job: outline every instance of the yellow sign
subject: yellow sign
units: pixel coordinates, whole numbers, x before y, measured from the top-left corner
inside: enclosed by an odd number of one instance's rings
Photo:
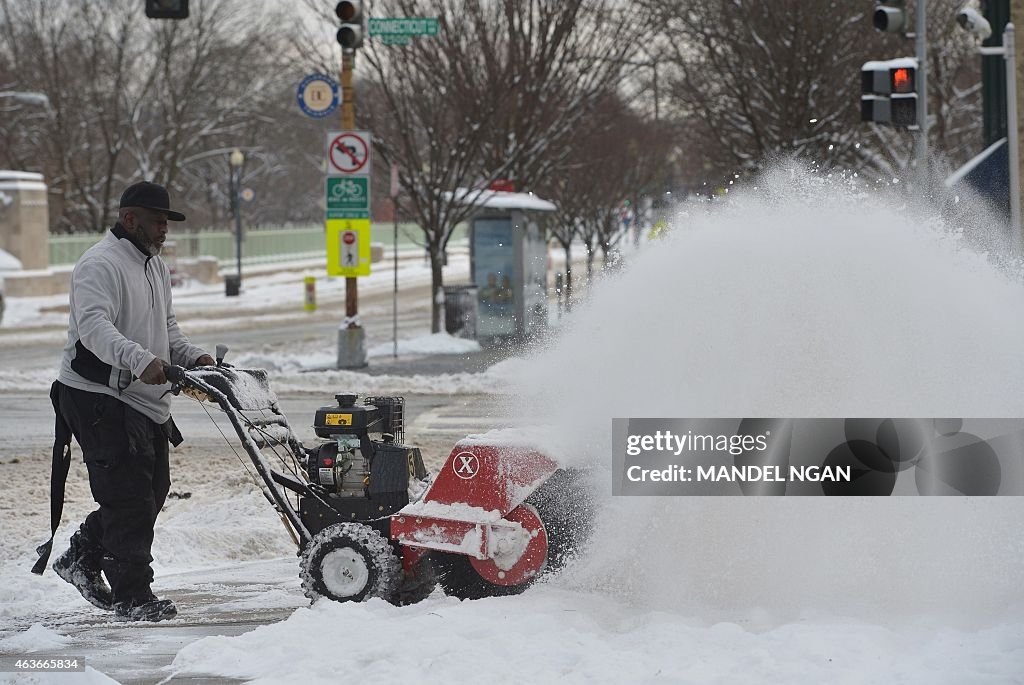
[[[369,219],[327,219],[326,224],[327,258],[327,274],[336,276],[353,277],[370,275],[371,255],[371,223]]]
[[[352,414],[325,414],[325,424],[329,426],[352,426]]]
[[[311,312],[316,310],[316,276],[308,275],[304,277],[304,310]]]

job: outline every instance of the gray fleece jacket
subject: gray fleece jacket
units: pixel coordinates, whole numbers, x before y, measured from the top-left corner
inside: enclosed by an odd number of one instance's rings
[[[82,390],[114,396],[160,424],[166,422],[170,415],[171,397],[168,384],[148,385],[136,380],[156,357],[189,368],[206,352],[192,344],[180,330],[172,309],[169,270],[160,258],[147,256],[127,238],[118,238],[114,231],[124,234],[121,226],[115,226],[102,240],[85,252],[76,265],[71,278],[69,331],[58,379],[61,383]]]

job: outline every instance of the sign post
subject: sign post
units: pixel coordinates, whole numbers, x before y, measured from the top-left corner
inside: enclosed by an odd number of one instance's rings
[[[398,301],[398,209],[397,200],[399,192],[399,168],[392,163],[390,170],[390,195],[392,203],[394,235],[393,240],[393,276],[394,280],[393,291],[393,358],[398,358],[398,345],[397,341],[398,329],[398,317],[397,313]]]

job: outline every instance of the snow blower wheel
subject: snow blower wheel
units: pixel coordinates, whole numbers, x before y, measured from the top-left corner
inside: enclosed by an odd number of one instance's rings
[[[301,570],[302,588],[305,595],[314,601],[321,597],[341,602],[362,601],[374,597],[388,598],[395,592],[402,575],[401,565],[390,544],[379,532],[367,525],[358,523],[340,523],[326,527],[314,536],[301,555]]]

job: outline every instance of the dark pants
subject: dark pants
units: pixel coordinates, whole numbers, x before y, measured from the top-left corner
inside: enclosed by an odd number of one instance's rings
[[[147,599],[151,595],[150,586],[153,579],[151,550],[155,521],[164,503],[170,484],[167,436],[161,426],[114,397],[79,390],[62,385],[60,389],[60,410],[82,449],[89,476],[92,496],[100,507],[88,515],[84,525],[91,538],[103,547],[101,566],[110,584],[115,602]]]

